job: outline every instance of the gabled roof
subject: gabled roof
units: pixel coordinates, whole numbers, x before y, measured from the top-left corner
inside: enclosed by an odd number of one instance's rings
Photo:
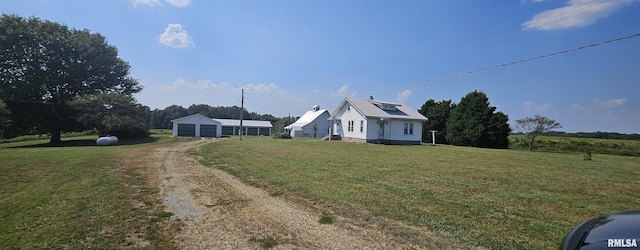
[[[361,114],[365,117],[372,118],[402,119],[426,121],[429,120],[416,110],[402,103],[376,100],[371,100],[352,98],[345,98],[336,109],[330,119],[335,119],[339,111],[348,103]]]
[[[318,111],[312,110],[308,111],[301,117],[298,120],[291,124],[285,127],[285,129],[290,129],[294,127],[303,127],[313,122],[320,116],[324,113],[328,114],[328,110],[324,109],[320,110],[316,110]]]
[[[220,122],[205,116],[198,113],[196,114],[195,114],[179,118],[174,119],[169,122],[176,122],[189,119],[198,117],[202,119],[210,120],[216,123],[220,123]]]
[[[246,120],[243,120],[243,126],[250,127],[269,127],[269,128],[273,127],[273,126],[270,121],[247,120]],[[221,123],[221,126],[240,126],[240,120],[234,119],[212,119]]]

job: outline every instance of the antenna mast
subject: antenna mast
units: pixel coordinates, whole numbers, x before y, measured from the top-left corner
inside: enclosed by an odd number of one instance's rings
[[[241,89],[241,103],[240,126],[240,141],[242,141],[242,137],[244,132],[243,126],[243,122],[244,104],[244,89]]]

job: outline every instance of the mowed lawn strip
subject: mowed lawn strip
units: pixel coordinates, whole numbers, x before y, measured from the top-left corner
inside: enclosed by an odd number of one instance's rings
[[[234,138],[207,145],[195,153],[203,157],[203,163],[224,169],[248,181],[262,180],[268,184],[337,204],[354,216],[383,220],[427,229],[446,239],[463,242],[467,246],[483,246],[495,249],[548,249],[557,247],[562,238],[578,223],[595,216],[623,211],[640,209],[640,158],[623,156],[595,155],[592,161],[585,161],[582,154],[566,154],[444,146],[387,146],[298,139],[288,140],[262,139],[250,137],[241,142]],[[419,244],[425,237],[417,229],[405,235],[407,239]]]
[[[145,144],[110,146],[112,147],[83,146],[96,137],[79,137],[67,147],[31,147],[9,148],[47,143],[47,140],[0,144],[0,235],[0,241],[3,247],[26,249],[60,248],[71,249],[88,248],[111,249],[140,246],[157,246],[169,244],[161,235],[161,225],[157,223],[162,218],[156,218],[162,208],[157,200],[155,187],[149,186],[145,179],[137,173],[124,165],[120,159],[122,155],[139,153],[150,145]],[[145,204],[140,207],[134,207],[133,200]]]

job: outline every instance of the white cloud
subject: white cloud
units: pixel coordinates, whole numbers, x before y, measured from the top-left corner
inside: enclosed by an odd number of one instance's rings
[[[537,104],[532,101],[526,101],[528,102],[524,102],[523,105],[525,110],[533,110],[537,112],[544,112],[549,110],[553,108],[554,106],[554,105],[546,103],[544,104]]]
[[[600,112],[601,113],[616,112],[623,109],[620,107],[624,106],[627,100],[625,99],[617,99],[605,100],[594,99],[590,103],[586,104],[572,104],[569,109],[569,111],[571,114]]]
[[[272,83],[273,84],[248,84],[241,89],[245,89],[248,93],[271,93],[279,91],[280,89],[277,85]]]
[[[407,98],[411,96],[412,94],[411,90],[405,90],[401,92],[398,92],[397,94],[397,98],[396,100],[400,102],[404,102],[408,99]]]
[[[182,8],[188,6],[191,2],[191,0],[167,0],[165,1],[179,8]]]
[[[161,6],[163,4],[158,0],[132,0],[132,4],[135,6],[140,5],[147,5],[153,7],[157,6]],[[165,0],[165,1],[174,6],[179,8],[183,8],[188,6],[191,2],[191,0]]]
[[[347,96],[348,95],[355,96],[356,92],[354,91],[349,92],[349,85],[347,84],[345,84],[334,93],[331,93],[332,96],[337,97]]]
[[[171,47],[178,48],[195,47],[195,45],[192,38],[188,36],[187,31],[183,29],[181,24],[169,24],[165,30],[166,31],[159,36],[159,42],[163,44]]]
[[[584,110],[586,110],[586,107],[580,104],[572,104],[570,107],[570,112],[571,114],[575,114]]]
[[[132,0],[132,5],[133,3],[134,7],[140,4],[144,5],[148,5],[153,7],[154,6],[161,5],[160,0]]]
[[[180,89],[203,90],[223,90],[227,88],[228,84],[223,82],[219,84],[217,84],[209,80],[199,80],[194,83],[189,82],[183,78],[179,77],[171,85],[165,86],[164,90],[173,91]]]
[[[595,99],[595,100],[591,101],[595,104],[602,107],[608,108],[612,108],[622,106],[626,101],[626,99],[620,99],[606,100],[602,101],[602,100]]]
[[[595,23],[598,19],[605,18],[623,7],[632,3],[638,0],[613,0],[609,1],[593,0],[569,0],[566,6],[550,10],[547,10],[535,15],[532,19],[522,24],[522,29],[553,30],[558,30],[586,26]]]

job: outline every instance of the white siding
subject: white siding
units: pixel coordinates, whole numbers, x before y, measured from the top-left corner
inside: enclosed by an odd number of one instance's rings
[[[336,117],[340,120],[339,136],[346,138],[354,138],[366,140],[367,138],[367,132],[368,130],[366,125],[367,121],[355,108],[353,108],[347,103],[339,112],[339,113]],[[360,121],[365,121],[365,127],[363,132],[360,132]],[[352,131],[349,131],[349,122],[353,122]]]
[[[404,120],[394,120],[389,124],[392,124],[390,134],[390,140],[407,141],[421,141],[422,126],[422,122],[418,121]],[[405,123],[413,124],[413,134],[404,134]]]
[[[177,136],[178,128],[178,124],[195,124],[195,130],[196,128],[195,134],[196,136],[200,136],[200,125],[202,124],[213,125],[217,125],[216,137],[220,137],[221,135],[222,129],[219,122],[213,120],[204,116],[200,115],[191,115],[193,116],[189,116],[182,118],[172,120],[173,130],[173,137]]]
[[[312,137],[313,135],[313,124],[315,123],[317,126],[317,133],[316,137],[320,138],[325,136],[328,134],[329,128],[330,125],[328,120],[330,116],[328,112],[326,112],[321,115],[317,117],[314,121],[302,127],[302,134],[300,135],[295,135],[298,136],[303,136]]]

